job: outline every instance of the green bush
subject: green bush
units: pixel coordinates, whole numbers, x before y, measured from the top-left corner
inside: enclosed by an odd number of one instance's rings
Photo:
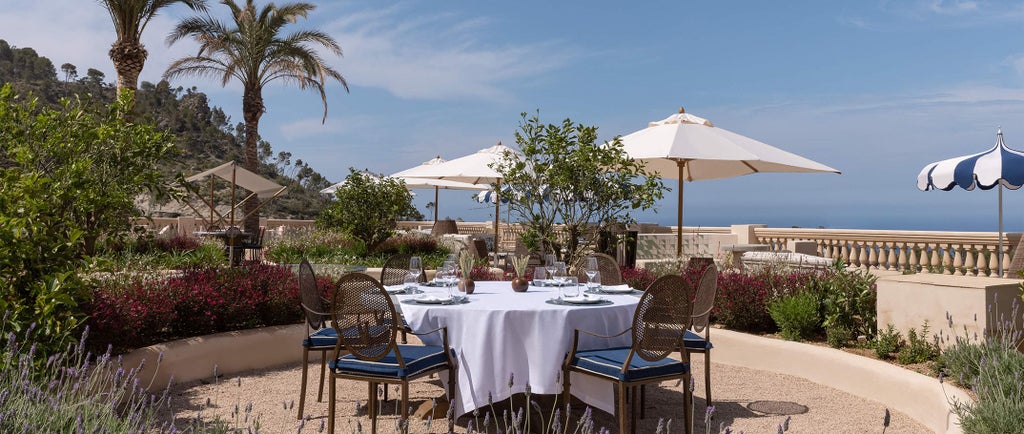
[[[327,230],[300,230],[288,232],[283,236],[268,241],[265,256],[270,261],[281,264],[297,264],[305,259],[312,263],[334,264],[351,264],[360,263],[358,259],[366,254],[365,246],[361,242],[342,232]]]
[[[816,294],[806,291],[791,295],[785,295],[769,303],[768,309],[772,318],[778,326],[783,338],[789,340],[801,340],[813,334],[817,329],[820,322],[819,312],[819,302]]]
[[[99,114],[89,110],[79,101],[63,101],[61,110],[41,108],[34,99],[19,99],[7,84],[0,89],[0,310],[9,312],[10,330],[23,331],[32,323],[36,324],[36,355],[43,357],[64,347],[64,343],[72,339],[83,317],[79,304],[88,299],[91,288],[78,277],[78,270],[101,236],[117,237],[129,230],[129,217],[138,214],[133,201],[138,194],[148,190],[165,192],[158,166],[173,149],[172,137],[158,132],[151,126],[127,123],[120,116],[130,101],[126,95],[108,111]]]
[[[350,168],[350,173],[344,182],[336,191],[334,201],[322,210],[316,219],[317,228],[337,230],[348,234],[361,241],[368,251],[373,251],[376,246],[393,236],[396,220],[420,220],[422,216],[411,203],[412,197],[403,181],[392,178],[363,173]]]
[[[902,364],[922,363],[936,358],[938,354],[938,347],[931,341],[927,338],[929,327],[927,319],[922,326],[920,334],[913,327],[908,331],[907,340],[907,345],[897,354],[897,361]]]
[[[816,276],[808,282],[808,289],[819,294],[822,302],[822,310],[823,324],[827,330],[832,329],[836,332],[848,329],[850,334],[864,335],[871,340],[877,332],[876,317],[876,276],[862,270],[850,270],[840,261],[836,261],[831,269],[826,272]]]
[[[835,326],[826,327],[826,341],[828,345],[834,348],[843,348],[851,338],[852,334],[852,330],[844,325],[833,325]]]
[[[879,332],[876,338],[874,347],[876,355],[881,359],[888,359],[902,347],[902,337],[898,330],[896,330],[894,325],[890,323],[887,326],[886,330]]]

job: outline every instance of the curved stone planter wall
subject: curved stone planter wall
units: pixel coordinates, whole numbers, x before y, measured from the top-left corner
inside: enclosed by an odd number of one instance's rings
[[[910,416],[937,433],[961,433],[957,418],[951,410],[948,400],[971,401],[970,395],[952,386],[943,387],[936,379],[910,371],[888,363],[848,353],[835,349],[766,338],[727,330],[716,329],[711,331],[711,339],[715,347],[711,354],[714,362],[780,373],[799,377],[870,400],[876,401]]]
[[[937,380],[887,363],[829,348],[765,338],[727,330],[716,329],[711,332],[715,348],[712,353],[713,362],[796,376],[864,398],[880,402],[890,408],[904,413],[938,433],[961,433],[956,417],[950,410],[949,399],[966,401],[971,399],[966,393],[952,386],[943,388]],[[175,384],[212,378],[215,365],[220,375],[229,377],[238,373],[256,369],[277,367],[301,361],[300,343],[305,333],[305,324],[296,324],[224,333],[170,342],[137,350],[125,356],[125,367],[136,367],[141,360],[146,359],[146,366],[139,377],[145,383],[154,375],[153,386],[163,388],[173,374]],[[164,354],[159,370],[154,370],[159,353]]]

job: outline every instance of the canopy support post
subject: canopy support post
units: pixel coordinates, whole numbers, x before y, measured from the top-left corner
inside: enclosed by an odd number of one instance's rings
[[[997,261],[998,261],[998,277],[1004,277],[1003,260],[1003,187],[1001,179],[999,182],[998,191],[999,206],[998,229],[999,233]]]
[[[677,192],[678,196],[677,207],[677,258],[682,258],[683,219],[683,199],[684,177],[684,171],[686,163],[685,161],[677,161],[678,171],[678,190]]]

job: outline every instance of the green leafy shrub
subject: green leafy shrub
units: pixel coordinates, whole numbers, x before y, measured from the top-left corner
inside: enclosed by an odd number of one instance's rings
[[[813,276],[807,283],[808,289],[817,293],[822,301],[823,324],[827,330],[832,329],[835,334],[848,330],[848,334],[862,335],[871,340],[877,332],[876,313],[877,285],[875,276],[863,270],[850,270],[840,261],[836,261],[832,268],[823,273]]]
[[[77,276],[84,259],[93,253],[96,240],[103,236],[116,236],[129,230],[129,217],[138,214],[133,201],[136,195],[148,190],[158,193],[166,191],[158,167],[173,148],[172,136],[157,132],[152,126],[127,123],[120,116],[131,101],[125,96],[107,111],[96,113],[77,101],[64,100],[60,109],[41,108],[35,99],[19,99],[8,84],[0,87],[0,258],[0,310],[9,312],[10,330],[23,332],[32,322],[37,326],[33,340],[40,357],[59,350],[71,339],[84,316],[80,305],[90,296],[90,287]]]
[[[819,312],[819,302],[815,294],[807,291],[791,295],[785,295],[769,303],[768,309],[772,318],[778,326],[784,339],[799,341],[815,333],[820,322]]]
[[[835,326],[826,327],[826,341],[828,345],[834,348],[843,348],[851,338],[852,334],[852,330],[844,325],[833,325]]]
[[[337,230],[348,234],[362,242],[368,251],[373,251],[380,244],[392,236],[396,220],[420,220],[422,216],[411,203],[412,197],[403,181],[392,178],[363,173],[350,168],[350,173],[342,185],[335,191],[335,201],[321,210],[316,219],[317,228]]]
[[[906,345],[897,355],[897,361],[902,364],[922,363],[936,358],[938,354],[938,347],[931,341],[927,338],[929,327],[927,319],[922,326],[920,334],[913,327],[908,331]]]
[[[898,330],[896,330],[894,324],[888,324],[886,330],[878,333],[874,345],[876,355],[881,359],[888,359],[902,347],[902,337]]]
[[[299,264],[304,258],[312,263],[329,263],[348,264],[359,263],[357,259],[366,254],[365,246],[359,241],[346,234],[337,231],[325,230],[297,230],[286,233],[282,236],[268,241],[264,258],[279,264]]]

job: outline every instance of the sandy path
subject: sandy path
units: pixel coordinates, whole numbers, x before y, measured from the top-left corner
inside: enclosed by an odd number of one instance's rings
[[[885,409],[883,405],[796,377],[712,363],[712,382],[715,407],[713,427],[728,426],[736,433],[776,433],[786,416],[753,411],[759,407],[758,401],[781,401],[775,407],[775,411],[807,411],[792,415],[789,433],[881,433]],[[200,382],[174,387],[172,394],[172,405],[179,419],[194,419],[199,412],[205,421],[217,416],[233,425],[245,426],[246,408],[251,405],[249,419],[259,418],[263,433],[318,433],[327,412],[327,403],[315,401],[319,364],[311,364],[306,409],[307,420],[304,425],[295,419],[301,366],[293,365],[277,369],[256,371],[208,384]],[[682,394],[675,382],[667,382],[658,387],[647,387],[646,419],[639,420],[637,433],[655,433],[660,418],[674,421],[670,432],[682,433]],[[364,432],[369,432],[369,420],[363,410],[356,414],[357,401],[366,404],[367,384],[351,381],[339,381],[337,433],[357,433],[360,422]],[[425,379],[414,382],[410,389],[411,409],[444,395],[438,379]],[[931,432],[904,414],[892,411],[891,423],[885,434]],[[695,432],[706,433],[703,417],[705,405],[703,375],[698,373],[695,377],[695,400],[698,417],[695,423]],[[395,432],[396,411],[393,399],[383,409],[383,414],[379,419],[379,432]],[[409,431],[414,433],[447,432],[447,421],[441,418],[428,427],[425,421],[413,421]],[[615,417],[604,412],[594,411],[594,425],[616,431]],[[454,432],[465,433],[472,414],[458,420]],[[693,359],[694,372],[703,373],[702,358]],[[579,403],[573,407],[573,418],[578,419],[585,407]],[[495,404],[499,412],[509,408],[508,400]],[[543,407],[548,413],[552,401],[541,398]],[[484,417],[482,411],[474,426],[479,426]],[[237,417],[233,415],[236,404],[240,410]],[[515,405],[522,406],[520,394]]]

